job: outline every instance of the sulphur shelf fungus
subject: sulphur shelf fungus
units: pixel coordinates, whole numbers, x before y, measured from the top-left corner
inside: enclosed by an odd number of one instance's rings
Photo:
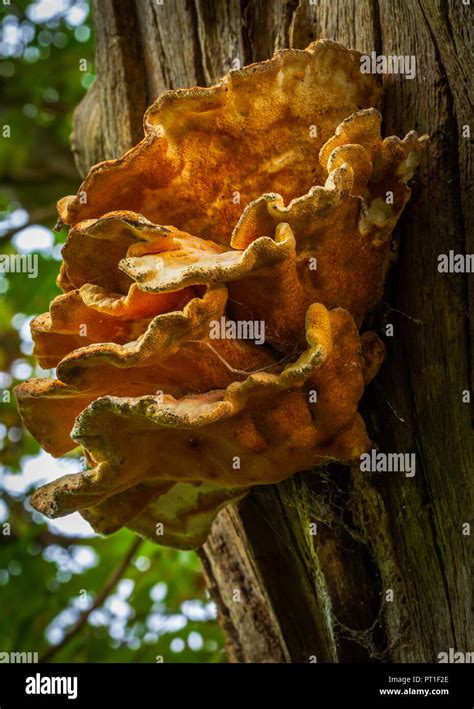
[[[337,461],[351,463],[372,446],[357,407],[367,383],[375,375],[384,357],[384,347],[374,332],[358,332],[367,313],[380,298],[391,255],[391,233],[410,195],[409,183],[424,141],[413,132],[403,138],[380,138],[382,92],[376,78],[359,72],[359,54],[330,41],[317,41],[304,50],[281,50],[271,60],[230,72],[217,86],[165,92],[146,112],[144,140],[120,159],[93,166],[76,195],[59,201],[60,221],[70,226],[58,283],[63,292],[31,325],[37,361],[45,368],[56,368],[57,379],[34,379],[17,386],[16,395],[25,424],[47,452],[59,457],[81,445],[88,468],[41,487],[32,497],[32,505],[50,518],[80,511],[98,533],[108,534],[125,526],[156,542],[186,549],[203,544],[219,509],[242,498],[252,486],[276,483],[296,473]]]

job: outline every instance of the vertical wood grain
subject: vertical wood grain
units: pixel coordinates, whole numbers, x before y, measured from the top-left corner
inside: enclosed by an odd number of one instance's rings
[[[307,0],[163,0],[163,6],[152,0],[94,0],[98,79],[76,112],[73,143],[81,171],[100,159],[119,156],[139,138],[144,107],[165,89],[213,83],[238,60],[247,63],[268,58],[275,49],[290,46],[302,48],[319,37],[328,37],[365,52],[415,55],[418,71],[415,80],[385,75],[384,133],[402,135],[413,128],[432,137],[414,182],[413,196],[397,229],[401,244],[399,258],[390,275],[382,305],[366,324],[381,330],[386,322],[394,323],[395,336],[386,340],[390,355],[380,375],[368,389],[362,407],[372,435],[380,450],[417,453],[416,477],[366,475],[340,467],[299,475],[277,486],[256,489],[239,507],[222,511],[201,553],[206,578],[227,635],[229,657],[235,662],[384,661],[436,661],[438,653],[450,649],[471,651],[470,622],[471,605],[470,538],[462,535],[461,523],[472,521],[472,474],[474,467],[472,408],[461,401],[461,391],[472,388],[472,285],[464,274],[444,275],[437,273],[437,255],[450,250],[472,252],[472,168],[469,139],[462,138],[462,126],[472,121],[472,68],[468,51],[472,38],[472,9],[458,0],[319,0],[314,5]],[[394,602],[385,602],[387,589],[393,589]],[[318,535],[310,536],[310,523],[318,524]],[[242,591],[241,601],[234,601],[236,589]]]

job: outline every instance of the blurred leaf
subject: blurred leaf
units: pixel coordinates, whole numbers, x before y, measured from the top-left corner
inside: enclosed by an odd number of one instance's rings
[[[79,28],[67,23],[67,13],[36,24],[29,19],[31,8],[39,3],[25,0],[12,1],[10,5],[0,4],[0,31],[10,23],[21,28],[22,48],[11,56],[0,54],[0,128],[10,126],[10,138],[0,137],[0,253],[15,253],[14,236],[20,226],[9,227],[11,217],[23,208],[30,222],[52,228],[55,221],[55,203],[60,197],[75,192],[80,182],[69,145],[73,111],[94,78],[94,47],[89,16]],[[210,613],[199,562],[195,552],[180,552],[143,542],[139,552],[141,564],[130,564],[122,578],[135,584],[129,599],[116,598],[117,590],[103,606],[104,626],[92,618],[54,657],[53,662],[156,662],[161,655],[165,662],[225,662],[222,633]],[[80,596],[95,597],[129,550],[135,535],[124,530],[108,538],[69,539],[56,533],[27,506],[22,496],[13,497],[4,491],[0,499],[0,634],[2,651],[33,651],[43,655],[51,645],[47,635],[71,607],[75,618],[81,611],[76,605]],[[21,424],[12,391],[17,382],[15,364],[19,360],[36,367],[20,324],[28,318],[46,311],[52,298],[60,292],[54,283],[60,267],[52,252],[39,255],[38,277],[30,280],[26,274],[0,274],[0,371],[12,377],[5,390],[0,389],[0,451],[4,473],[22,472],[26,456],[38,455],[39,445],[24,431],[16,437]],[[94,551],[97,563],[87,569],[74,561],[80,548]],[[157,583],[166,584],[166,594],[160,601],[153,600],[150,594]],[[183,603],[191,601],[201,620],[183,616]],[[158,619],[166,625],[154,633],[149,630]],[[67,233],[54,234],[55,245],[63,243]],[[128,617],[120,619],[112,609],[127,609]],[[69,0],[69,6],[83,7],[83,0]],[[174,628],[169,624],[174,616],[184,627]],[[81,60],[86,60],[87,72],[80,71]],[[10,395],[10,401],[4,401],[5,391]],[[8,225],[2,237],[2,225]]]

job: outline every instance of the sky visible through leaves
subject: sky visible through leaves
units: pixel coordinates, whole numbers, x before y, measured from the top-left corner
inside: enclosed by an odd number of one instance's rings
[[[49,377],[55,372],[39,367],[31,356],[32,344],[28,326],[32,317],[47,310],[50,300],[60,292],[55,283],[66,233],[54,233],[56,199],[75,192],[80,182],[69,145],[72,112],[95,78],[93,32],[88,3],[81,0],[0,1],[0,254],[38,254],[39,260],[37,279],[22,273],[0,274],[0,653],[33,652],[52,662],[226,662],[222,635],[215,619],[215,608],[207,596],[197,554],[160,547],[144,541],[135,550],[136,536],[124,530],[106,539],[98,537],[78,513],[48,523],[28,503],[29,494],[42,483],[80,469],[80,449],[58,460],[43,452],[21,425],[13,394],[14,385],[32,376]]]

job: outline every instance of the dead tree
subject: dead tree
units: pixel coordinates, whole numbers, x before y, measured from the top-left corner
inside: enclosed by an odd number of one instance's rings
[[[416,56],[416,79],[385,75],[385,134],[403,135],[412,128],[432,138],[416,177],[412,199],[399,226],[401,249],[379,310],[369,324],[385,334],[393,324],[393,337],[387,337],[388,360],[364,398],[363,411],[374,441],[381,450],[417,453],[417,470],[413,479],[393,474],[366,474],[340,466],[301,474],[277,486],[256,489],[239,507],[221,512],[211,536],[200,553],[209,587],[217,606],[231,661],[245,662],[435,661],[442,650],[473,650],[469,634],[471,614],[470,517],[474,447],[471,404],[473,344],[470,317],[474,291],[467,274],[439,274],[437,267],[438,254],[472,252],[472,189],[469,140],[471,64],[469,55],[471,7],[462,0],[190,0],[93,0],[97,79],[75,114],[73,146],[81,173],[99,160],[118,157],[142,137],[142,115],[149,104],[165,89],[212,84],[234,66],[270,58],[276,48],[301,48],[323,36],[364,52]]]

